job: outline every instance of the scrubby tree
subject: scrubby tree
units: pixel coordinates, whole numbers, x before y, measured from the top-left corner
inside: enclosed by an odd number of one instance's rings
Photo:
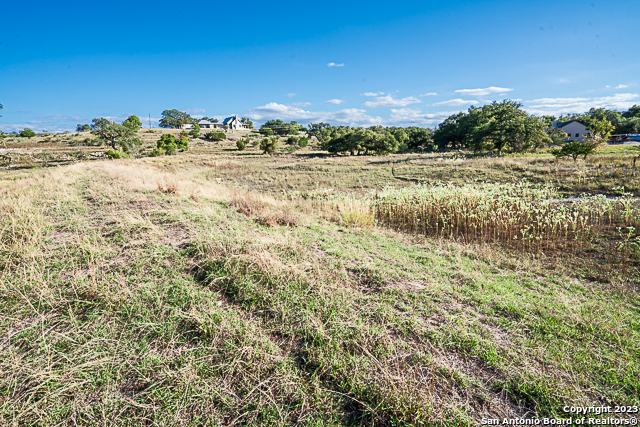
[[[225,139],[226,139],[226,135],[224,132],[214,131],[209,131],[204,134],[205,139],[213,141],[221,141]]]
[[[90,131],[91,129],[91,127],[87,124],[78,124],[76,128],[76,132],[78,133]]]
[[[116,123],[112,123],[102,117],[98,119],[93,119],[94,127],[92,134],[96,135],[98,139],[108,144],[114,151],[120,148],[127,154],[132,147],[141,145],[141,141],[138,139],[136,131],[128,127]]]
[[[606,139],[610,137],[615,127],[610,121],[603,117],[592,120],[589,124],[589,129],[593,135],[599,138]]]
[[[99,117],[101,118],[96,118],[92,119],[92,124],[90,125],[90,129],[95,131],[96,130],[100,130],[108,124],[112,123],[107,119],[103,117]]]
[[[264,128],[264,127],[259,130],[259,133],[265,136],[270,136],[274,135],[274,133],[273,129],[266,127],[268,128]]]
[[[300,148],[304,148],[307,147],[308,143],[308,138],[306,137],[300,137],[299,142],[298,140],[298,145]]]
[[[135,131],[138,131],[142,126],[142,124],[140,120],[137,116],[133,115],[131,115],[123,122],[123,126],[127,127]]]
[[[190,130],[189,134],[194,138],[198,138],[200,133],[201,128],[200,127],[198,124],[194,124],[193,128]]]
[[[260,144],[260,148],[263,152],[265,154],[269,154],[274,153],[278,146],[278,137],[266,137],[261,140]]]
[[[286,123],[279,119],[274,120],[268,120],[265,124],[261,126],[261,130],[267,128],[273,129],[274,134],[281,135],[297,135],[301,130],[305,130],[303,126],[298,125],[296,121],[292,121],[288,123]]]
[[[179,128],[187,124],[196,122],[189,114],[175,109],[170,110],[165,110],[161,113],[162,117],[159,122],[160,127],[165,128]]]
[[[308,125],[307,133],[310,137],[314,137],[318,140],[321,145],[327,142],[331,139],[332,135],[332,127],[330,124],[321,122],[316,124],[312,123]]]
[[[545,131],[549,139],[548,143],[551,144],[558,145],[567,140],[568,134],[560,128],[552,127],[545,129]]]
[[[249,130],[250,129],[253,129],[253,123],[250,119],[246,117],[242,117],[240,120],[241,123],[248,125]]]
[[[22,137],[31,138],[36,136],[36,134],[33,130],[29,128],[25,128],[24,130],[20,132],[20,136]]]
[[[240,151],[245,150],[247,143],[247,141],[243,139],[239,139],[236,143],[237,149]]]

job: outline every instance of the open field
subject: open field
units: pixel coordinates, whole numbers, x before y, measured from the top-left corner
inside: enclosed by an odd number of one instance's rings
[[[31,162],[26,156],[0,172],[0,415],[3,425],[336,425],[478,425],[481,418],[567,417],[562,406],[640,405],[640,282],[638,250],[614,230],[638,224],[638,202],[631,199],[628,215],[616,204],[609,218],[563,247],[510,245],[508,239],[465,238],[463,234],[393,221],[414,211],[406,200],[420,201],[425,216],[445,212],[430,192],[415,197],[416,183],[448,183],[451,194],[480,194],[476,200],[495,201],[490,183],[548,185],[559,188],[540,197],[551,210],[566,197],[588,192],[610,195],[640,191],[640,174],[633,164],[636,147],[610,147],[586,160],[557,162],[547,153],[523,157],[475,158],[463,153],[393,155],[382,157],[331,157],[311,147],[275,156],[262,156],[255,145],[240,153],[234,149],[239,133],[220,143],[192,139],[190,152],[172,156],[119,161],[62,159],[75,151],[98,152],[105,149],[68,142],[6,140],[7,149],[55,151],[62,157],[46,167],[36,156]],[[371,206],[377,192],[393,201],[394,215],[384,220]],[[464,222],[452,208],[447,217],[470,230],[474,222]],[[147,150],[161,134],[141,132]],[[532,201],[526,209],[539,209],[528,189],[515,196]],[[397,194],[385,186],[409,189]]]

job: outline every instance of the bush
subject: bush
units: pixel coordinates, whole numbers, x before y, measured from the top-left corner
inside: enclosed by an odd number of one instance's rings
[[[224,132],[216,131],[210,131],[204,134],[205,139],[213,141],[221,141],[226,139],[226,135]]]
[[[166,153],[165,149],[161,148],[155,148],[150,152],[150,156],[153,157],[155,157],[164,156]]]
[[[186,137],[177,138],[171,134],[164,134],[157,142],[157,149],[164,150],[165,154],[170,155],[175,154],[179,147],[182,149],[188,149],[188,138]],[[161,153],[158,150],[157,153]]]
[[[135,131],[138,131],[142,126],[142,124],[140,120],[137,116],[133,115],[127,118],[122,124],[122,125],[131,129]]]
[[[26,128],[22,131],[21,130],[20,136],[23,137],[31,138],[37,135],[36,134],[32,129]]]
[[[242,139],[241,139],[236,142],[237,149],[240,151],[244,150],[246,147],[246,142]]]
[[[296,145],[297,142],[298,144],[298,138],[293,136],[289,136],[286,141],[287,145]]]
[[[189,141],[188,137],[184,136],[182,136],[176,141],[177,148],[185,151],[189,149]]]
[[[105,155],[110,159],[120,159],[128,157],[125,153],[115,150],[109,150],[105,152]]]
[[[270,154],[274,152],[278,146],[278,138],[276,137],[271,137],[269,138],[263,138],[260,144],[260,148],[263,152],[265,154]]]
[[[269,128],[264,128],[260,129],[259,133],[265,136],[272,136],[274,133],[273,129]]]
[[[300,137],[298,143],[299,147],[302,148],[306,147],[308,144],[308,138],[306,137]]]
[[[193,138],[197,138],[199,137],[201,128],[200,127],[198,124],[195,124],[193,128],[189,133]]]

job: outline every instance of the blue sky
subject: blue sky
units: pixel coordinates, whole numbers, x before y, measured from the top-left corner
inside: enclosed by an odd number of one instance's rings
[[[409,1],[237,2],[101,1],[5,2],[0,8],[3,17],[0,38],[0,101],[3,105],[0,130],[11,131],[29,127],[37,131],[74,130],[75,125],[102,116],[121,120],[133,113],[156,124],[162,110],[176,108],[196,116],[221,117],[236,114],[261,122],[274,118],[305,123],[322,121],[361,127],[376,124],[433,127],[448,115],[484,103],[507,98],[520,100],[531,114],[555,114],[586,111],[594,105],[623,110],[640,103],[640,48],[637,31],[640,0],[493,1]]]

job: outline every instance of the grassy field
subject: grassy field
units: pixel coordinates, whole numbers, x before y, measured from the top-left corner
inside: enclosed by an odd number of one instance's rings
[[[27,153],[0,173],[0,419],[3,425],[189,426],[204,425],[414,426],[431,425],[479,425],[482,418],[569,417],[562,406],[640,405],[640,313],[638,253],[617,234],[592,233],[577,251],[526,251],[497,240],[464,240],[453,234],[429,234],[376,222],[367,200],[388,185],[400,188],[441,181],[460,189],[521,182],[558,187],[558,199],[587,192],[611,195],[640,191],[640,177],[633,165],[634,147],[612,147],[586,160],[556,162],[547,153],[524,157],[476,158],[463,153],[394,155],[385,157],[330,157],[311,148],[264,157],[254,145],[239,153],[234,147],[240,132],[221,144],[193,139],[190,152],[173,156],[112,161],[89,156],[103,147],[78,145],[88,134],[64,141],[6,141],[7,148]],[[45,165],[34,153],[56,149],[58,157]],[[142,131],[147,151],[160,134]],[[77,151],[87,151],[86,161],[62,157]],[[635,210],[628,221],[639,221]]]

